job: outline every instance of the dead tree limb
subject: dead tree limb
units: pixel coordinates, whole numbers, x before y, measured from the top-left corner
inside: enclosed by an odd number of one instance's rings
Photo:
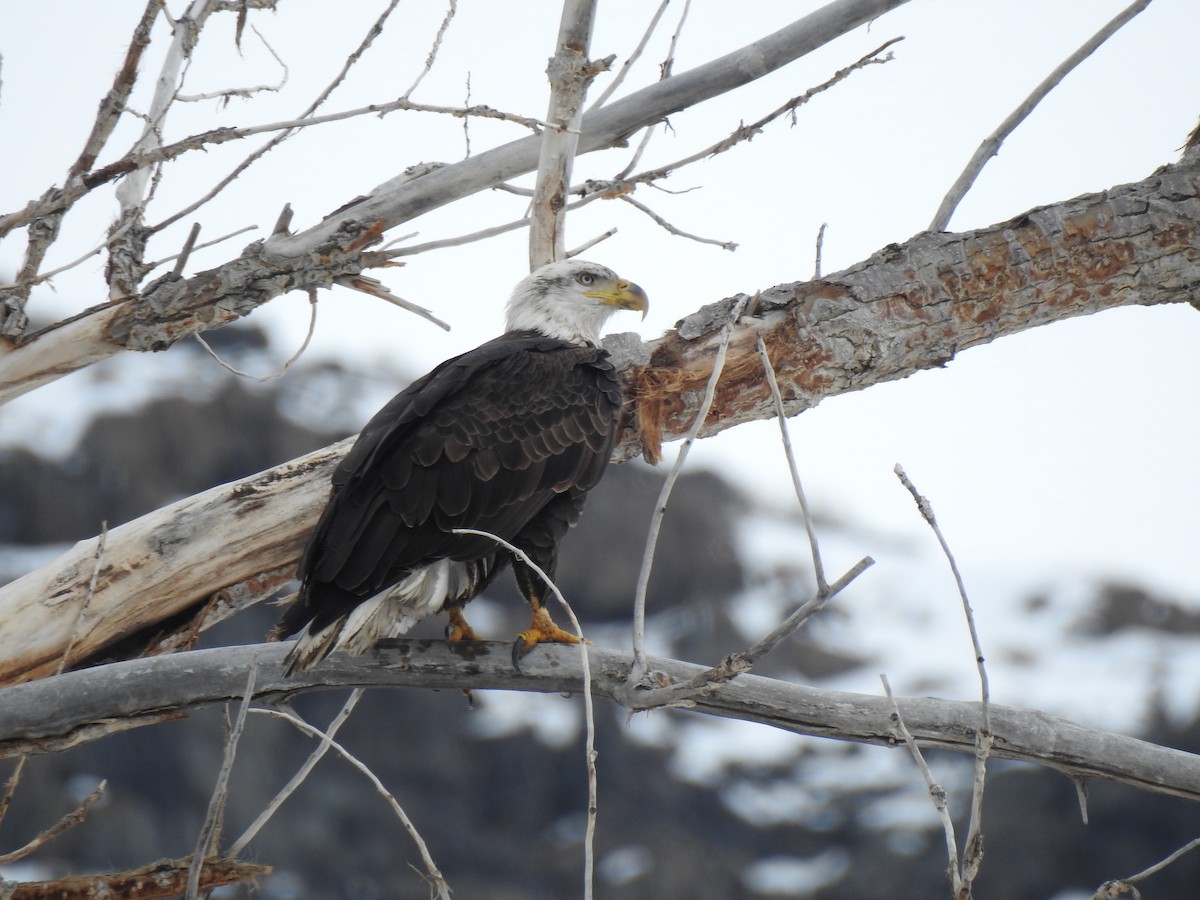
[[[364,687],[580,692],[584,683],[578,648],[546,644],[525,658],[519,671],[511,665],[511,644],[504,642],[463,643],[452,649],[442,640],[398,639],[360,657],[337,653],[311,671],[284,678],[281,664],[290,644],[269,644],[196,651],[95,667],[0,690],[0,756],[60,747],[79,732],[102,735],[104,723],[127,723],[210,704],[242,699],[250,666],[259,666],[253,695],[262,702],[277,702],[292,694],[315,690]],[[1077,778],[1100,778],[1159,793],[1200,801],[1200,756],[1085,727],[1038,711],[991,705],[990,712],[995,738],[992,756],[1038,763]],[[797,733],[893,747],[902,747],[887,697],[829,691],[753,675],[743,675],[696,699],[687,711],[751,721]],[[907,727],[921,745],[973,755],[980,704],[927,698],[896,698]],[[632,660],[630,653],[590,648],[592,694],[615,699],[624,691]],[[653,657],[649,665],[668,683],[684,683],[705,670],[701,665]]]

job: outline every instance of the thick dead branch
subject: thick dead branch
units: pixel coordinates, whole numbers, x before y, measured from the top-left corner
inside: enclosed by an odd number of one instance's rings
[[[773,362],[785,413],[795,415],[825,398],[943,365],[960,350],[1050,322],[1119,306],[1193,302],[1200,288],[1200,159],[1189,159],[1136,183],[1035,210],[1009,222],[963,234],[923,234],[903,245],[891,245],[860,264],[817,281],[786,284],[762,291],[755,314],[744,316],[734,330],[724,371],[701,436],[776,413],[757,348],[760,334]],[[329,470],[349,445],[344,443],[151,514],[110,532],[102,572],[76,649],[85,658],[116,639],[191,608],[219,590],[294,561],[327,493]],[[701,309],[659,340],[646,345],[627,335],[608,340],[626,383],[624,430],[614,456],[622,460],[683,436],[694,421],[712,369],[713,351],[736,298]],[[48,674],[66,649],[68,622],[85,595],[95,544],[84,541],[61,559],[0,590],[0,647],[12,648],[0,662],[0,684]]]
[[[0,602],[0,647],[7,648],[0,663],[0,684],[39,677],[53,672],[70,645],[69,665],[97,656],[101,650],[183,612],[202,610],[220,589],[262,579],[262,574],[295,560],[326,496],[331,469],[350,446],[347,440],[268,472],[209,490],[107,532],[104,559],[93,587],[92,578],[96,540],[82,541],[58,560],[8,585]],[[79,638],[70,643],[77,610],[87,600],[87,607],[80,616]],[[263,594],[240,588],[220,597],[228,604],[237,596]],[[190,631],[193,615],[178,623],[181,629]]]
[[[4,894],[8,900],[96,900],[115,897],[155,900],[178,897],[183,893],[191,863],[190,857],[174,860],[164,860],[135,870],[119,873],[64,877],[50,881],[17,883],[10,886],[11,893]],[[256,883],[258,878],[272,872],[271,868],[227,858],[209,857],[204,862],[200,877],[201,889],[208,890],[227,885],[243,883]]]
[[[546,119],[548,127],[542,136],[532,210],[529,249],[530,271],[565,257],[565,206],[578,140],[584,101],[588,87],[598,72],[606,70],[612,59],[599,63],[589,62],[588,55],[596,10],[595,0],[565,0],[554,54],[549,61],[547,75],[550,85],[550,97]]]
[[[771,393],[762,377],[756,342],[760,334],[774,362],[786,412],[791,417],[828,397],[946,364],[961,350],[1054,321],[1122,306],[1196,302],[1200,277],[1200,165],[1188,161],[1161,169],[1143,181],[1035,209],[1009,221],[972,232],[920,235],[901,245],[889,245],[856,266],[814,281],[785,284],[762,290],[755,316],[744,316],[730,342],[728,359],[713,408],[701,432],[702,437],[773,413]],[[625,459],[687,434],[710,373],[717,334],[736,298],[728,298],[685,318],[675,330],[649,345],[650,363],[626,372],[627,420],[615,455]]]
[[[314,690],[377,686],[449,689],[580,692],[584,680],[577,647],[542,645],[523,659],[520,671],[513,669],[509,642],[483,642],[451,648],[442,640],[401,639],[387,642],[361,658],[337,653],[311,671],[284,679],[281,666],[289,644],[269,644],[195,651],[86,669],[0,690],[0,755],[10,755],[13,748],[57,747],[82,730],[108,722],[242,699],[250,666],[259,666],[254,697],[263,702],[277,702],[289,695]],[[1111,780],[1144,790],[1196,800],[1200,799],[1200,756],[1089,728],[1041,712],[993,705],[990,711],[995,737],[993,757],[1035,762],[1075,776]],[[895,747],[900,747],[886,697],[823,690],[753,675],[743,675],[696,701],[691,711],[756,722],[796,733]],[[922,698],[896,698],[907,727],[921,745],[973,755],[980,710],[979,703]],[[592,647],[589,655],[593,695],[612,698],[622,693],[632,661],[631,654]],[[651,657],[651,666],[674,684],[687,681],[704,671],[702,665]]]

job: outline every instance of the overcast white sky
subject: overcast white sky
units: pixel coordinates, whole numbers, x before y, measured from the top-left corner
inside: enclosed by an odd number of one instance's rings
[[[1191,308],[1129,309],[1057,325],[965,352],[944,369],[825,402],[792,423],[808,491],[821,509],[923,542],[932,540],[891,470],[900,461],[934,505],[971,586],[999,571],[1071,579],[1095,570],[1169,589],[1200,605],[1195,553],[1200,484],[1192,457],[1200,441],[1196,393],[1200,378],[1200,316]],[[647,322],[618,318],[612,327],[652,338],[703,303],[811,275],[816,230],[827,221],[823,268],[831,273],[926,228],[943,194],[979,143],[1060,61],[1127,4],[1122,0],[917,0],[742,91],[671,118],[673,129],[654,138],[645,164],[687,156],[813,85],[891,37],[905,35],[892,63],[867,69],[801,110],[795,129],[782,121],[731,153],[675,174],[666,186],[682,194],[643,189],[637,196],[686,232],[739,243],[736,253],[670,236],[624,203],[594,203],[569,221],[569,245],[616,226],[620,232],[587,254],[644,285],[653,303]],[[951,222],[954,231],[984,226],[1040,205],[1140,178],[1174,158],[1200,113],[1200,66],[1194,65],[1200,6],[1193,0],[1157,0],[1053,92],[990,164]],[[45,0],[8,9],[0,26],[3,86],[0,92],[0,212],[18,208],[61,179],[80,148],[143,4],[129,0],[95,4]],[[244,175],[231,190],[151,244],[151,258],[175,253],[193,219],[203,222],[203,240],[251,224],[259,230],[196,255],[189,272],[217,265],[270,228],[283,204],[291,202],[300,229],[414,163],[463,157],[464,127],[458,119],[399,113],[303,132]],[[388,358],[416,373],[499,332],[506,293],[525,270],[525,233],[516,232],[485,243],[421,255],[382,276],[399,295],[432,308],[454,326],[449,335],[382,303],[341,290],[323,293],[312,357]],[[449,105],[479,102],[533,117],[545,114],[545,66],[557,27],[557,3],[462,1],[436,66],[412,99]],[[168,140],[219,125],[244,125],[293,118],[332,77],[384,4],[283,0],[279,13],[250,16],[289,70],[284,90],[227,104],[209,100],[177,108],[167,126]],[[407,3],[324,109],[334,111],[392,99],[407,90],[419,71],[444,10],[438,2]],[[819,3],[695,1],[678,48],[677,73],[767,34]],[[791,490],[774,423],[761,423],[697,445],[693,464],[719,468],[762,496],[786,502]],[[193,94],[279,81],[280,69],[253,33],[245,36],[243,57],[231,52],[233,17],[223,17],[204,38],[184,90]],[[244,142],[192,155],[167,171],[149,220],[166,217],[204,192],[257,143]],[[524,202],[508,194],[488,194],[430,214],[412,225],[424,242],[520,217]],[[60,316],[103,301],[103,260],[96,256],[35,295],[31,313]],[[592,55],[627,57],[650,17],[650,2],[603,0]],[[75,211],[46,265],[59,266],[100,241],[116,205],[102,190]],[[307,299],[292,295],[255,313],[288,352],[304,338]],[[680,10],[678,1],[623,91],[653,81]],[[472,153],[524,135],[515,124],[471,122]],[[575,178],[609,176],[625,166],[627,150],[580,158]],[[0,245],[0,271],[12,272],[24,247],[19,234]],[[121,130],[100,163],[114,159],[137,135]],[[868,577],[886,579],[886,547],[862,546],[882,562]],[[167,37],[159,29],[147,56],[155,67]],[[56,395],[43,391],[21,402],[46,405]],[[146,107],[148,76],[134,103]]]

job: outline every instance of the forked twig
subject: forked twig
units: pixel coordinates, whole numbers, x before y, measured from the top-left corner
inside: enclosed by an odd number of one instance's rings
[[[416,828],[395,797],[383,784],[370,768],[340,743],[329,738],[329,746],[371,781],[376,790],[388,803],[416,844],[426,870],[426,876],[437,893],[439,900],[450,900],[450,888],[431,856],[428,847]],[[290,712],[278,709],[264,708],[252,708],[251,712],[283,719],[304,733],[323,741],[327,734]]]
[[[276,372],[265,375],[256,375],[233,366],[221,358],[199,332],[194,332],[193,336],[207,353],[221,366],[232,374],[262,383],[273,381],[281,377],[299,360],[306,350],[314,334],[317,317],[317,295],[315,287],[308,290],[310,306],[310,319],[306,335],[300,346],[282,365]]]
[[[181,210],[152,226],[153,233],[160,231],[204,205],[221,192],[245,170],[280,143],[287,139],[296,131],[294,127],[280,132],[246,157],[207,193]],[[387,19],[398,4],[399,0],[390,0],[389,4],[364,37],[358,46],[347,58],[335,79],[321,91],[299,118],[308,120],[345,78],[349,70],[362,56],[381,32]]]
[[[670,234],[681,237],[701,243],[715,245],[731,252],[737,249],[738,245],[736,242],[703,237],[686,232],[678,228],[654,212],[650,208],[626,194],[620,197],[621,200],[631,205],[649,217]]]
[[[600,108],[616,90],[623,81],[636,61],[640,58],[671,0],[661,0],[639,42],[611,81],[587,109],[589,113]]]
[[[342,708],[322,734],[320,742],[304,763],[286,784],[281,788],[258,816],[236,841],[228,848],[227,855],[236,858],[253,839],[274,814],[305,780],[316,765],[325,755],[332,745],[334,736],[349,717],[364,693],[364,688],[354,688]]]
[[[805,603],[748,649],[725,657],[721,663],[697,674],[687,681],[656,688],[645,688],[645,678],[633,690],[627,689],[619,698],[623,704],[632,709],[643,710],[666,706],[693,707],[698,696],[749,672],[758,661],[795,632],[875,562],[870,556],[863,558],[834,583]],[[660,679],[649,679],[652,684]]]

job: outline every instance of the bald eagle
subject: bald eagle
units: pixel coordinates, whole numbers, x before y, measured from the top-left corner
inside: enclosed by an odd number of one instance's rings
[[[277,640],[306,629],[286,658],[286,673],[310,668],[336,648],[361,654],[379,639],[404,633],[416,622],[443,609],[449,612],[447,635],[452,642],[477,639],[461,610],[509,564],[532,611],[531,628],[518,636],[513,659],[544,641],[575,643],[578,638],[558,628],[544,608],[545,584],[528,565],[491,538],[453,533],[466,527],[501,537],[520,549],[552,578],[560,540],[579,517],[588,491],[599,482],[610,459],[622,397],[614,369],[598,339],[603,324],[618,309],[648,310],[645,291],[601,265],[579,260],[551,262],[518,283],[507,306],[507,330],[502,336],[443,363],[396,396],[371,419],[333,475],[331,495],[299,563],[300,593],[270,634]]]

